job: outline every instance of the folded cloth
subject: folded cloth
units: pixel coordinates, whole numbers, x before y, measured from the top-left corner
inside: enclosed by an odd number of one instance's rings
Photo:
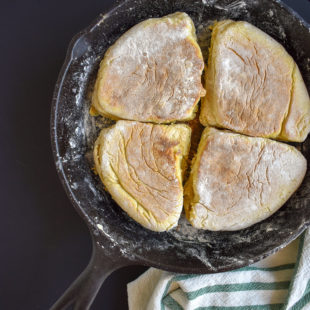
[[[294,310],[310,310],[310,228],[297,239],[280,251],[257,263],[232,271],[214,274],[200,275],[182,275],[151,268],[134,281],[128,284],[128,296],[129,310],[234,310],[265,310],[269,309]]]

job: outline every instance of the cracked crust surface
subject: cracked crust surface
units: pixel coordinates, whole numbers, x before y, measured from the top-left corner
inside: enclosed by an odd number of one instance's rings
[[[195,160],[192,166],[191,175],[185,186],[184,206],[186,211],[186,216],[193,226],[197,228],[212,230],[236,230],[245,228],[268,217],[281,207],[301,184],[306,171],[306,161],[302,154],[295,148],[289,145],[263,138],[254,138],[212,128],[206,128],[203,133]]]
[[[154,231],[164,231],[173,228],[177,223],[183,207],[183,196],[182,175],[185,167],[190,145],[191,129],[185,124],[173,125],[158,125],[127,121],[118,121],[114,126],[102,130],[95,144],[94,153],[95,167],[103,183],[114,199],[125,212],[143,226]]]
[[[310,102],[308,93],[298,68],[293,59],[280,44],[265,33],[251,24],[242,21],[236,22],[228,20],[216,23],[213,27],[211,45],[207,69],[205,73],[206,88],[207,94],[203,99],[200,120],[202,124],[225,128],[248,135],[282,139],[280,140],[300,142],[304,141],[310,129]]]
[[[166,123],[178,120],[189,120],[194,118],[198,101],[205,93],[201,83],[201,76],[204,64],[200,48],[196,41],[194,24],[187,14],[178,12],[161,18],[149,19],[138,24],[133,27],[123,35],[109,48],[101,62],[93,94],[91,112],[94,114],[98,113],[113,119],[126,119],[140,121],[160,123]]]

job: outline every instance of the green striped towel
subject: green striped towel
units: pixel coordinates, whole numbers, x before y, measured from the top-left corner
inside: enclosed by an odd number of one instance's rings
[[[204,275],[180,275],[151,268],[136,280],[128,284],[128,294],[129,310],[237,310],[265,310],[270,309],[293,310],[310,310],[310,228],[302,236],[280,251],[261,261],[247,267],[228,272]]]

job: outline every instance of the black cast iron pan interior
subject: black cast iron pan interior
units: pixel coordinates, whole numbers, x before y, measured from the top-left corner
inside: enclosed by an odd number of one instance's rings
[[[293,57],[299,66],[308,89],[310,92],[310,27],[294,12],[279,1],[273,0],[247,0],[243,1],[223,0],[165,0],[128,0],[117,5],[106,14],[100,16],[86,29],[74,37],[69,47],[66,59],[57,82],[53,100],[51,122],[51,132],[54,157],[60,178],[69,197],[76,209],[89,226],[94,242],[93,257],[88,267],[58,302],[54,305],[53,309],[65,309],[69,304],[74,304],[76,309],[87,309],[106,276],[115,269],[121,266],[133,264],[142,264],[180,273],[213,273],[235,269],[255,262],[285,246],[303,232],[310,223],[310,172],[309,168],[302,185],[289,201],[281,209],[268,219],[246,229],[234,232],[215,232],[195,230],[182,218],[179,227],[169,232],[158,233],[147,230],[129,218],[105,191],[99,179],[92,171],[93,163],[91,157],[92,147],[100,129],[111,124],[108,120],[96,119],[89,116],[90,97],[100,62],[106,50],[121,35],[131,27],[141,21],[153,17],[160,17],[178,11],[185,11],[193,19],[198,33],[205,30],[212,21],[223,19],[246,20],[257,26],[281,43]],[[302,144],[296,145],[310,162],[310,143],[309,138]],[[208,37],[207,31],[204,38],[207,43]]]

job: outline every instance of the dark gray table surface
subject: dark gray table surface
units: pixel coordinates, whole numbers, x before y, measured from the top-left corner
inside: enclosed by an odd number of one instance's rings
[[[51,305],[83,269],[88,262],[91,252],[91,242],[87,227],[72,207],[58,179],[52,157],[49,133],[50,106],[54,85],[63,62],[68,44],[72,36],[89,24],[93,19],[113,5],[114,0],[95,0],[91,1],[71,0],[64,1],[56,0],[51,1],[35,0],[2,0],[0,4],[0,31],[2,40],[0,50],[1,89],[0,118],[0,187],[1,191],[0,260],[0,310],[20,309],[25,310],[48,309]],[[103,286],[92,308],[97,309],[121,310],[127,308],[127,297],[126,284],[140,275],[147,268],[140,266],[123,268],[113,273]],[[286,0],[285,2],[293,8],[310,23],[310,2],[306,0]]]

